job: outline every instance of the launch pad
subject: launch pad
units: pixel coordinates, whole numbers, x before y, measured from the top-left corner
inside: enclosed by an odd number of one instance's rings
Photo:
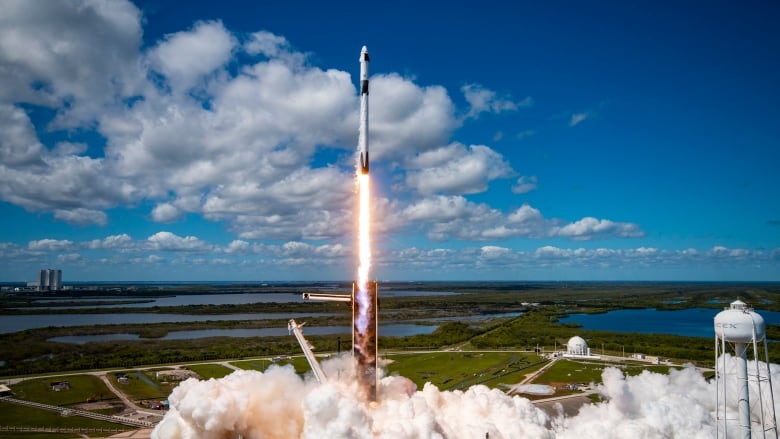
[[[355,299],[358,292],[357,283],[353,283],[352,300],[352,315],[353,319],[352,330],[353,357],[356,363],[356,371],[358,380],[365,393],[366,400],[376,401],[378,344],[378,283],[374,281],[367,284],[366,291],[368,298],[367,324],[362,334],[358,326],[359,314],[359,302]]]
[[[339,294],[302,293],[303,300],[350,302],[352,313],[352,355],[355,361],[356,377],[367,401],[376,401],[378,380],[377,368],[378,358],[378,282],[374,281],[367,283],[363,300],[357,297],[360,293],[357,282],[352,282],[352,295]],[[321,382],[327,379],[323,371],[312,352],[312,348],[302,335],[302,325],[296,324],[294,320],[289,320],[288,327],[290,332],[295,334],[314,373],[317,380]],[[362,315],[366,317],[361,317],[361,303],[364,307]],[[366,320],[361,324],[361,318]]]
[[[359,266],[357,272],[357,281],[352,283],[352,295],[333,294],[303,293],[303,300],[316,300],[350,302],[352,307],[352,352],[355,363],[357,380],[366,400],[375,402],[377,397],[378,321],[378,284],[368,280],[371,263],[370,230],[371,218],[369,182],[369,162],[368,141],[369,137],[368,116],[368,104],[369,88],[368,65],[370,59],[367,48],[363,46],[359,57],[360,67],[360,120],[356,167],[356,182],[359,188],[358,208],[358,246]],[[290,319],[288,326],[289,331],[295,334],[318,381],[322,382],[327,379],[319,366],[308,342],[303,336],[302,327]]]

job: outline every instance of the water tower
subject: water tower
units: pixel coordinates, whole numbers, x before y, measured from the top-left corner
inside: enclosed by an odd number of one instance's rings
[[[765,335],[765,323],[763,318],[740,300],[731,303],[729,307],[715,316],[714,325],[716,340],[715,356],[716,362],[716,397],[717,437],[749,439],[754,438],[777,438],[777,427],[768,358],[768,350]],[[738,417],[734,419],[734,413],[727,410],[727,402],[736,396]],[[752,347],[753,357],[749,368],[748,361],[748,350]],[[733,353],[734,360],[729,362],[725,353]],[[760,425],[761,431],[752,432],[752,427]],[[763,362],[760,358],[762,352],[763,352]]]

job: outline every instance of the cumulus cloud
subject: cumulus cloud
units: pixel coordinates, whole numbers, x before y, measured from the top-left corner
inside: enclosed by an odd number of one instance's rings
[[[445,89],[440,86],[420,87],[411,80],[396,74],[375,75],[371,79],[371,101],[383,102],[382,106],[374,106],[371,110],[371,140],[372,156],[380,160],[384,158],[403,162],[421,152],[437,148],[446,143],[460,123],[455,116],[455,107]]]
[[[468,84],[461,87],[464,96],[470,107],[465,117],[468,118],[478,118],[481,113],[488,112],[497,114],[506,111],[515,111],[519,108],[529,107],[533,105],[533,100],[530,96],[517,103],[508,98],[502,98],[497,96],[496,92],[485,88],[477,84]]]
[[[530,192],[537,189],[537,184],[538,180],[536,176],[520,176],[515,184],[512,188],[512,192],[518,194],[522,194]]]
[[[571,223],[558,219],[546,219],[539,210],[527,204],[507,214],[482,203],[474,203],[461,196],[448,196],[440,195],[425,198],[404,208],[399,214],[409,224],[416,224],[419,220],[424,222],[429,239],[440,241],[453,238],[464,240],[479,241],[517,237],[540,239],[545,238],[560,237],[583,241],[613,238],[636,238],[645,234],[637,224],[596,219],[587,217]]]
[[[119,235],[112,235],[100,240],[93,240],[87,243],[86,246],[91,249],[100,249],[125,250],[133,245],[133,240],[128,234],[121,234]]]
[[[162,231],[148,237],[147,241],[150,249],[156,250],[177,251],[192,251],[199,252],[211,250],[213,246],[203,241],[196,237],[192,236],[181,237],[170,232]]]
[[[122,99],[138,91],[142,80],[138,51],[141,41],[140,11],[130,2],[114,2],[109,4],[97,1],[61,2],[11,0],[3,3],[3,13],[0,17],[0,66],[0,102],[25,102],[57,109],[52,125],[62,127],[75,127],[91,120]]]
[[[170,203],[161,203],[156,206],[152,211],[152,217],[155,222],[159,222],[166,223],[172,222],[178,219],[182,216],[182,211],[175,206]]]
[[[124,234],[79,244],[82,259],[109,258],[109,250],[120,250],[144,261],[152,251],[169,261],[179,260],[168,253],[219,253],[220,257],[248,264],[268,263],[263,257],[302,261],[345,259],[354,230],[354,148],[357,141],[357,93],[351,72],[316,67],[284,37],[264,30],[243,35],[232,31],[218,21],[203,21],[154,41],[142,41],[142,13],[131,2],[83,0],[59,2],[9,0],[0,17],[0,185],[0,200],[74,225],[101,226],[110,223],[109,209],[119,207],[154,206],[148,216],[156,222],[169,223],[189,214],[222,224],[237,240],[227,247],[165,232],[136,240]],[[517,100],[472,83],[462,88],[469,109],[457,108],[444,86],[421,86],[412,78],[388,72],[371,77],[372,99],[383,103],[371,111],[372,158],[390,170],[395,198],[375,197],[375,228],[379,233],[412,230],[438,242],[453,239],[501,245],[500,241],[515,238],[589,240],[638,237],[644,234],[638,224],[591,216],[567,219],[547,218],[537,209],[527,205],[512,211],[498,209],[481,194],[499,179],[516,177],[511,164],[501,153],[487,145],[465,145],[453,141],[453,134],[464,121],[463,114],[502,113],[533,105],[532,98]],[[657,252],[653,257],[776,259],[778,252],[730,249],[728,254],[713,249],[687,254]],[[408,254],[465,265],[478,259],[479,249],[456,251],[416,248]],[[39,263],[44,248],[13,244],[1,249],[4,256]],[[513,193],[526,193],[538,184],[533,176],[520,176],[512,187]],[[267,241],[306,243],[297,253],[279,246],[261,246]],[[95,141],[41,141],[51,137],[68,139],[71,132],[82,133]],[[572,114],[571,125],[583,122],[592,112]],[[529,255],[514,251],[507,260],[519,260]],[[328,164],[320,163],[321,152],[333,159]],[[517,137],[534,134],[528,129]]]
[[[461,144],[453,144],[448,146],[425,152],[414,159],[413,164],[419,166],[418,170],[410,171],[407,175],[407,185],[423,195],[428,195],[436,193],[453,194],[470,194],[484,192],[487,188],[489,181],[511,175],[513,171],[502,155],[483,145],[472,145],[467,148]]]
[[[523,273],[523,278],[549,278],[568,269],[582,278],[601,279],[605,273],[626,272],[626,279],[636,280],[643,269],[669,273],[674,280],[681,270],[686,272],[716,267],[719,272],[771,274],[780,260],[780,248],[766,249],[726,248],[667,250],[646,246],[618,249],[602,247],[560,247],[542,242],[534,249],[520,250],[491,243],[476,247],[456,245],[427,248],[414,247],[386,248],[374,255],[375,267],[390,276],[415,276],[438,279],[444,276],[462,277],[466,273],[479,273],[486,279],[515,279],[516,273]],[[327,274],[339,279],[352,268],[354,247],[349,243],[319,243],[292,241],[271,245],[248,239],[238,239],[224,245],[209,242],[194,236],[182,237],[169,232],[160,232],[144,239],[136,240],[126,234],[111,235],[101,239],[82,241],[43,239],[20,245],[8,242],[0,243],[0,258],[10,266],[25,267],[26,272],[33,272],[63,254],[79,253],[79,262],[96,267],[106,265],[169,263],[184,269],[196,263],[229,265],[237,276],[254,278],[258,270],[279,270],[285,267],[298,267],[289,274],[301,276],[301,267],[312,270],[310,278],[320,280]],[[523,236],[536,239],[548,230],[549,223],[536,208],[526,205],[517,210],[509,217],[501,219],[501,214],[468,202],[461,197],[436,197],[399,212],[401,227],[413,227],[420,222],[434,224],[424,232],[433,240],[443,241],[454,235],[470,241],[493,241],[493,236],[508,237]],[[468,225],[479,221],[505,225],[485,227]],[[338,273],[327,273],[326,267],[338,267]],[[456,219],[464,216],[464,212],[470,212],[465,221]]]
[[[229,33],[219,21],[197,22],[190,31],[180,32],[168,35],[155,47],[150,50],[147,56],[153,70],[157,70],[166,77],[170,86],[175,90],[184,91],[196,85],[200,79],[221,67],[231,58],[231,54],[237,43],[236,39]]]
[[[60,251],[68,249],[72,247],[74,243],[68,240],[42,239],[40,240],[30,241],[28,244],[28,248],[32,250],[51,251]]]
[[[82,226],[94,224],[102,226],[107,224],[107,216],[104,212],[97,210],[82,208],[76,208],[71,210],[59,209],[54,210],[54,218],[73,224]]]
[[[558,236],[567,237],[576,240],[588,240],[609,237],[633,238],[645,236],[637,224],[629,223],[618,223],[608,220],[603,219],[599,220],[591,217],[587,217],[578,221],[566,225],[555,230],[554,234]]]

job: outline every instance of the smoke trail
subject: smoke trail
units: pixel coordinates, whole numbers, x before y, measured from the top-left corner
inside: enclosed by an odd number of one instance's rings
[[[180,384],[170,396],[171,409],[151,435],[156,439],[217,439],[230,438],[261,439],[381,438],[394,439],[430,438],[445,439],[518,438],[544,439],[677,438],[713,438],[715,433],[715,388],[692,366],[665,375],[646,371],[637,376],[627,377],[617,368],[605,368],[602,383],[595,388],[605,401],[583,406],[576,416],[551,418],[526,399],[518,396],[511,397],[498,390],[479,385],[463,391],[443,391],[428,383],[420,390],[408,379],[398,376],[383,377],[379,384],[380,399],[377,404],[368,404],[360,398],[354,362],[346,355],[322,364],[331,381],[323,384],[298,377],[291,367],[270,367],[267,372],[240,371],[218,380],[201,381],[190,379]],[[780,383],[780,367],[771,365],[773,383]],[[735,400],[727,402],[736,414],[737,405]],[[774,390],[776,401],[780,401],[780,390]]]

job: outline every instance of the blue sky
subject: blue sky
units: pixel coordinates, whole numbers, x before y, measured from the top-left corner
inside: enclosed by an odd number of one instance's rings
[[[370,144],[374,214],[373,277],[382,280],[780,280],[780,152],[780,56],[780,6],[775,2],[516,2],[448,3],[394,2],[392,7],[341,2],[112,2],[106,1],[7,1],[0,22],[0,213],[6,226],[0,229],[0,281],[31,281],[40,267],[62,268],[64,280],[347,280],[355,277],[354,151],[357,140],[359,51],[366,44],[371,54]]]

